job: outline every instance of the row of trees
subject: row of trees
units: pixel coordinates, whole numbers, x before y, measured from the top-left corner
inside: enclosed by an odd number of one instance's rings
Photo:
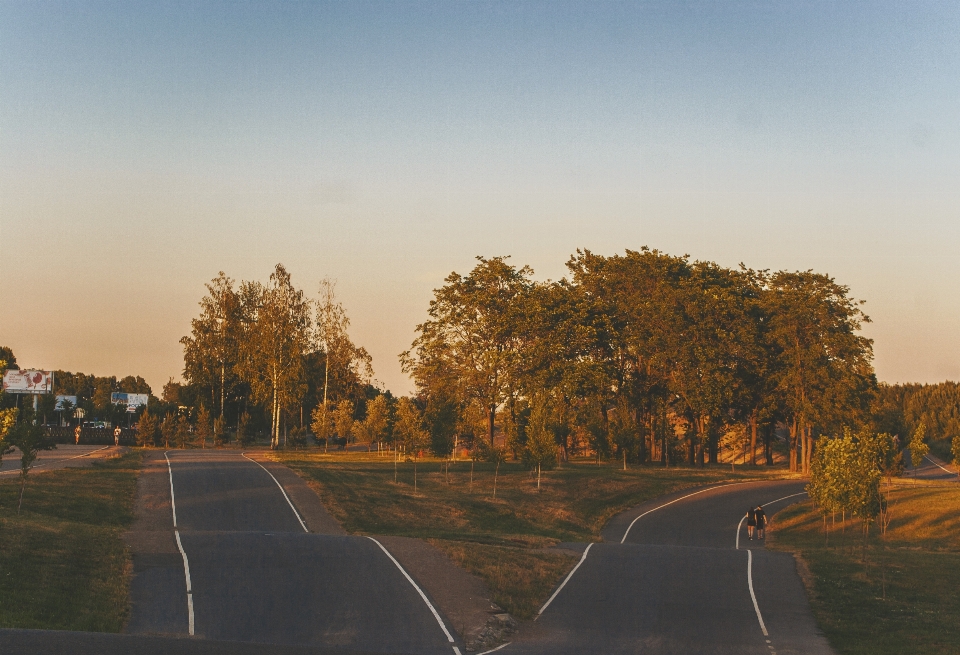
[[[238,284],[223,273],[206,285],[209,293],[200,301],[201,313],[191,324],[191,334],[183,337],[185,385],[178,392],[217,416],[224,423],[239,427],[243,414],[257,418],[257,408],[268,422],[272,447],[280,446],[282,433],[290,423],[304,429],[303,411],[319,405],[324,413],[335,402],[349,399],[358,415],[363,415],[367,401],[380,393],[371,383],[372,375],[371,359],[366,350],[353,344],[348,334],[349,320],[335,293],[335,283],[328,279],[321,281],[318,298],[312,301],[292,283],[291,275],[278,263],[266,285],[256,281],[243,281]]]
[[[772,464],[770,443],[778,426],[788,429],[790,469],[808,472],[815,439],[821,434],[838,433],[843,425],[869,424],[876,382],[872,367],[872,342],[858,333],[867,317],[844,285],[821,273],[731,269],[645,248],[610,257],[579,250],[567,263],[571,278],[537,283],[529,266],[515,267],[505,257],[481,258],[469,275],[452,273],[435,293],[411,349],[401,355],[402,368],[414,377],[430,430],[474,434],[483,422],[486,438],[492,445],[497,429],[521,452],[530,438],[547,434],[563,455],[580,439],[600,455],[616,453],[631,460],[667,462],[680,454],[691,464],[717,461],[720,436],[731,427],[747,425],[754,454],[758,438],[766,443],[767,462]]]

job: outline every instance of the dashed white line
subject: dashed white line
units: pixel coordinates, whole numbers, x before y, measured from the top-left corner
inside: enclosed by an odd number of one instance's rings
[[[760,627],[764,636],[769,636],[758,605],[753,586],[752,577],[752,550],[748,549],[748,569],[747,574],[749,591]]]
[[[282,485],[280,483],[271,472],[258,462],[249,457],[247,457],[245,453],[241,453],[243,457],[256,464],[266,472],[273,480],[277,485],[300,524],[304,531],[305,532],[309,533],[308,529],[300,515],[297,511]]]
[[[534,620],[536,621],[548,607],[572,577],[585,560],[593,544],[591,543],[586,547],[580,560],[550,597],[539,610],[537,616]]]
[[[498,651],[504,648],[513,642],[507,642],[495,648],[476,654],[479,655],[487,655],[494,652]]]
[[[394,557],[377,539],[368,536],[367,538],[376,543],[387,556],[396,566],[418,593],[433,615],[450,643],[454,643],[455,641],[439,614],[426,595],[402,566]],[[455,645],[452,649],[459,655],[459,650]]]
[[[175,496],[172,472],[172,466],[169,458],[167,452],[163,452],[167,462],[170,481],[171,503],[175,536],[176,542],[183,561],[187,594],[188,618],[188,633],[191,637],[195,635],[195,623],[194,608],[192,594],[192,584],[188,557],[183,547],[178,529],[175,502]]]

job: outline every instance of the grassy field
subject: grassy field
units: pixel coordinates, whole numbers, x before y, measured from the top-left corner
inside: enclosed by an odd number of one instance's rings
[[[783,475],[783,469],[747,468],[685,468],[633,467],[624,472],[616,463],[574,462],[544,473],[538,493],[535,474],[512,462],[501,464],[494,498],[494,465],[478,462],[471,477],[469,460],[450,463],[448,474],[442,461],[426,460],[418,463],[417,490],[413,487],[413,463],[399,462],[395,484],[393,457],[362,453],[323,454],[287,452],[276,456],[312,484],[332,513],[351,534],[396,535],[429,539],[463,567],[487,580],[496,602],[518,618],[530,618],[562,576],[575,564],[575,559],[539,550],[563,541],[598,541],[602,526],[616,513],[649,499],[680,489],[730,479],[752,479]]]
[[[95,463],[90,468],[71,468],[35,474],[29,476],[20,516],[16,512],[20,481],[12,476],[0,482],[0,627],[116,632],[122,628],[128,609],[128,586],[131,572],[121,533],[133,520],[136,480],[141,460],[141,453],[131,453],[119,458]]]
[[[960,653],[960,486],[919,482],[897,485],[890,495],[892,521],[885,537],[878,536],[875,526],[865,548],[858,523],[848,521],[844,531],[839,525],[824,533],[822,519],[809,502],[794,506],[778,514],[770,547],[798,552],[810,568],[811,601],[820,626],[839,653],[846,655],[938,654]]]

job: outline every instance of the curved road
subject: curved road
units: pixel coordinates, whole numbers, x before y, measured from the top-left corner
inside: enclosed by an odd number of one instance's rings
[[[175,528],[181,550],[176,577],[168,570],[152,584],[148,598],[135,599],[131,623],[140,627],[137,631],[178,632],[213,640],[346,648],[387,653],[460,654],[463,646],[453,640],[442,618],[389,554],[374,539],[309,533],[285,492],[265,468],[238,453],[173,451],[168,454]],[[163,628],[151,630],[158,618]]]
[[[762,541],[749,541],[743,519],[748,508],[763,503],[768,515],[805,497],[803,480],[723,485],[664,497],[614,518],[603,532],[604,543],[589,545],[582,561],[541,612],[534,628],[499,652],[541,654],[628,653],[744,655],[830,654],[832,650],[817,629],[791,555],[766,551]]]

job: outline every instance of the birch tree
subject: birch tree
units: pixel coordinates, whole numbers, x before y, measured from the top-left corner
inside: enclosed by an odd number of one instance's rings
[[[303,357],[309,347],[311,322],[308,303],[302,291],[293,287],[290,275],[281,264],[277,264],[266,287],[254,282],[244,283],[243,293],[248,323],[242,343],[240,369],[256,401],[268,404],[271,421],[271,448],[279,448],[283,411],[297,402],[303,393],[302,382]]]

